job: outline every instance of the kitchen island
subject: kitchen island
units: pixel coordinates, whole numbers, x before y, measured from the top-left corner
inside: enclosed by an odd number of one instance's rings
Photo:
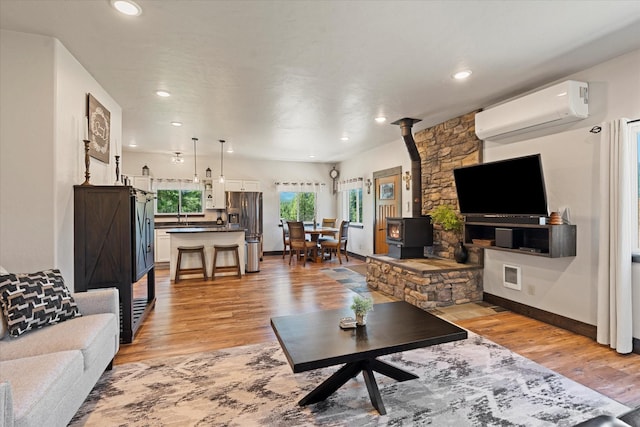
[[[213,266],[214,245],[227,245],[238,244],[241,273],[245,275],[245,262],[246,258],[245,247],[245,230],[236,226],[231,225],[206,227],[183,227],[171,228],[165,231],[170,235],[170,246],[171,250],[170,263],[170,277],[173,282],[177,266],[178,246],[196,246],[203,245],[205,252],[206,268],[208,277],[211,278]],[[218,257],[218,266],[234,265],[235,261],[232,254],[228,252],[221,252]],[[182,256],[182,267],[187,268],[198,267],[200,264],[200,258],[195,256]]]

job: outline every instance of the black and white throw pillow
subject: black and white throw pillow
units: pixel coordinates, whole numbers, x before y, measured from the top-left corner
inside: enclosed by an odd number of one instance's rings
[[[54,269],[28,274],[12,274],[0,276],[0,300],[10,336],[16,337],[30,330],[80,316],[77,306],[69,290],[64,284],[64,280],[59,270]]]

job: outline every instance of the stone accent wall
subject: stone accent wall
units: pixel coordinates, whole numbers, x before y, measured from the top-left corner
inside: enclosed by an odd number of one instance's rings
[[[482,283],[483,267],[478,265],[463,267],[459,264],[453,268],[431,269],[427,271],[412,267],[408,262],[398,262],[377,257],[367,257],[367,284],[371,288],[409,303],[423,309],[428,309],[466,303],[474,301],[483,301],[483,287]]]
[[[483,142],[475,136],[475,115],[479,110],[446,121],[433,127],[416,132],[414,138],[421,158],[422,176],[422,213],[427,214],[437,206],[441,204],[449,205],[459,211],[458,203],[453,174],[453,169],[463,166],[478,164],[482,162],[482,156]],[[455,246],[461,237],[455,233],[443,231],[439,225],[434,225],[434,256],[452,259]],[[476,248],[469,248],[469,263],[483,263],[483,250]]]

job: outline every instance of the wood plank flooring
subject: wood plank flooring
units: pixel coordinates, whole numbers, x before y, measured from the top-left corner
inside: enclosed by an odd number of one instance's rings
[[[240,279],[233,277],[218,277],[214,280],[188,279],[176,284],[170,282],[168,269],[156,270],[156,306],[139,330],[133,344],[122,344],[115,361],[116,365],[147,359],[192,353],[276,340],[268,321],[271,317],[348,306],[355,293],[323,273],[321,269],[341,267],[337,260],[318,264],[308,262],[306,267],[294,260],[291,266],[279,256],[268,255],[260,265],[261,272],[247,274]],[[467,319],[460,315],[460,306],[451,309],[450,320],[561,374],[631,407],[640,406],[640,355],[621,355],[584,337],[511,312],[503,312]],[[352,257],[342,267],[359,265],[364,263]],[[144,285],[135,288],[137,296],[144,291]],[[447,317],[447,309],[442,309],[443,317]]]

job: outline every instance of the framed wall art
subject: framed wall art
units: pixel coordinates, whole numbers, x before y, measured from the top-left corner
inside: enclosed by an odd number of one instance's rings
[[[395,196],[394,191],[394,183],[382,183],[384,184],[380,184],[380,197],[378,197],[382,200],[390,200],[394,199]]]
[[[89,147],[89,155],[105,163],[109,164],[110,138],[110,112],[97,100],[91,94],[87,94],[87,101],[88,133],[90,142]]]

